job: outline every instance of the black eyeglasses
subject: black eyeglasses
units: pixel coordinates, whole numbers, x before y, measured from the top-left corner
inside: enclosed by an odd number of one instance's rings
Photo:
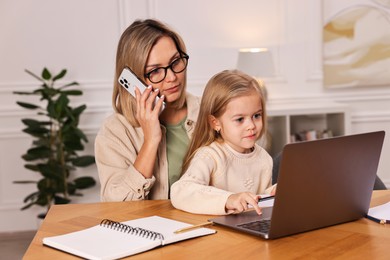
[[[165,79],[167,74],[167,70],[169,69],[176,74],[179,73],[183,72],[186,68],[188,64],[188,61],[189,57],[186,53],[182,53],[180,57],[172,61],[169,66],[163,67],[159,67],[152,70],[144,75],[150,82],[155,83],[159,83]]]

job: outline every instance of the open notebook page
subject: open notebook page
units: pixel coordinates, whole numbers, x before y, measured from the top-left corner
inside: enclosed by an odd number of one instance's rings
[[[370,208],[367,215],[370,217],[372,217],[378,220],[385,220],[389,221],[390,219],[390,202],[374,207]]]
[[[142,236],[134,235],[117,230],[112,227],[108,227],[97,225],[87,229],[58,236],[47,237],[42,240],[44,244],[69,253],[90,259],[115,259],[147,251],[159,246],[191,238],[215,233],[215,230],[207,228],[201,228],[179,234],[172,233],[177,230],[192,225],[190,224],[156,216],[155,216],[126,221],[121,223],[134,227],[140,227],[152,231],[161,233],[164,237],[164,240],[157,239],[153,240]]]

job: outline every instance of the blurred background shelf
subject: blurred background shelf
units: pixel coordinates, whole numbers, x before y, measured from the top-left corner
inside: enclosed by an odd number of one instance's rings
[[[291,142],[316,139],[349,134],[351,125],[348,106],[338,103],[329,103],[322,102],[318,103],[299,103],[267,104],[268,125],[267,148],[271,155],[275,155],[282,151],[284,145]]]

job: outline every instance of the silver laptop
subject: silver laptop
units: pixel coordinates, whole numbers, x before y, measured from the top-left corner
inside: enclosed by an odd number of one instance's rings
[[[288,144],[284,147],[281,162],[276,195],[274,201],[273,207],[263,208],[261,217],[254,211],[248,211],[243,213],[224,216],[210,219],[212,222],[268,239],[273,239],[355,220],[364,217],[368,211],[385,134],[385,131],[374,132],[337,137],[326,139]]]

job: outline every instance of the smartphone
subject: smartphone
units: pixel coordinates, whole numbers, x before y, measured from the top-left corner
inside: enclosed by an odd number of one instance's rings
[[[141,93],[143,93],[147,87],[135,74],[129,67],[125,67],[121,73],[118,79],[118,81],[122,87],[123,86],[132,96],[136,97],[134,89],[135,85],[139,89]],[[160,111],[160,113],[161,113],[165,107],[165,103],[164,101]],[[156,103],[160,98],[161,97],[157,96],[154,104],[156,104]]]

